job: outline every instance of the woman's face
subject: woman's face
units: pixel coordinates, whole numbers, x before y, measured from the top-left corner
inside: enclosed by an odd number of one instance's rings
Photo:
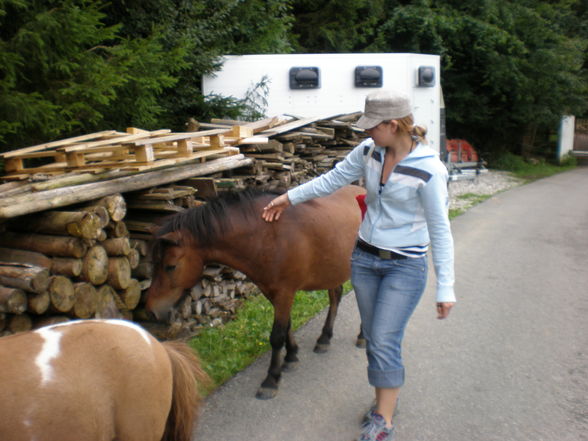
[[[386,121],[382,122],[374,127],[370,129],[366,129],[366,133],[373,139],[376,145],[384,147],[391,146],[394,140],[395,135],[397,131],[398,125],[397,121],[391,120],[393,121]]]

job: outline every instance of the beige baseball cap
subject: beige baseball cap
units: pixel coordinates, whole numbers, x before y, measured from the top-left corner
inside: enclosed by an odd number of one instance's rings
[[[379,90],[369,94],[366,98],[365,103],[365,108],[364,113],[357,122],[356,126],[363,129],[370,129],[376,126],[382,122],[405,117],[412,113],[410,101],[407,95],[401,92],[389,90]]]

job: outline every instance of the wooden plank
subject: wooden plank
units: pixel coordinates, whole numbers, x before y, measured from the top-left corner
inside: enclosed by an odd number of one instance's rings
[[[116,134],[117,132],[113,130],[103,131],[85,135],[65,139],[56,141],[23,148],[0,154],[0,158],[9,158],[17,156],[21,154],[25,154],[49,149],[77,142],[106,136]]]
[[[302,127],[309,125],[317,121],[323,120],[325,117],[311,117],[293,121],[261,132],[262,135],[270,137],[301,128]]]
[[[168,136],[151,138],[139,140],[133,142],[134,145],[142,145],[158,143],[164,143],[186,139],[199,138],[204,137],[224,134],[230,132],[230,128],[226,129],[220,129],[204,131],[194,132],[189,132],[178,134],[173,134]]]
[[[128,192],[148,188],[153,186],[166,184],[197,176],[201,176],[225,170],[251,165],[254,160],[246,158],[242,155],[237,154],[200,164],[191,164],[163,169],[147,173],[137,174],[102,182],[92,183],[24,195],[12,198],[8,201],[0,199],[0,218],[10,218],[22,215],[96,199],[117,192]]]
[[[147,136],[151,136],[156,137],[163,134],[169,133],[172,131],[168,129],[163,129],[155,131],[149,132],[148,134],[142,133],[120,136],[115,138],[92,142],[81,144],[74,146],[67,146],[61,147],[57,150],[68,152],[73,152],[84,151],[94,149],[97,147],[113,144],[131,143],[131,142],[146,138]]]

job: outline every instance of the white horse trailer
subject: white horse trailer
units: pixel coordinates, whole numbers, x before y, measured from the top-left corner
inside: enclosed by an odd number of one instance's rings
[[[387,53],[357,53],[353,54],[287,54],[224,56],[221,70],[203,78],[203,92],[205,96],[212,94],[243,99],[259,84],[265,81],[269,85],[265,105],[260,97],[256,104],[264,108],[266,116],[293,115],[301,117],[331,117],[337,115],[363,111],[365,96],[377,88],[401,90],[410,96],[413,105],[415,122],[429,129],[427,137],[432,147],[439,151],[443,151],[444,131],[443,104],[440,81],[440,59],[439,55]]]

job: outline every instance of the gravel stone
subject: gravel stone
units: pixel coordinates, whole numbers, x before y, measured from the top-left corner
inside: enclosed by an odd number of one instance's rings
[[[461,198],[459,197],[467,194],[478,195],[492,195],[520,185],[525,181],[515,177],[509,172],[489,170],[470,179],[451,181],[448,186],[450,200],[449,209],[466,210],[477,203],[474,198]]]

